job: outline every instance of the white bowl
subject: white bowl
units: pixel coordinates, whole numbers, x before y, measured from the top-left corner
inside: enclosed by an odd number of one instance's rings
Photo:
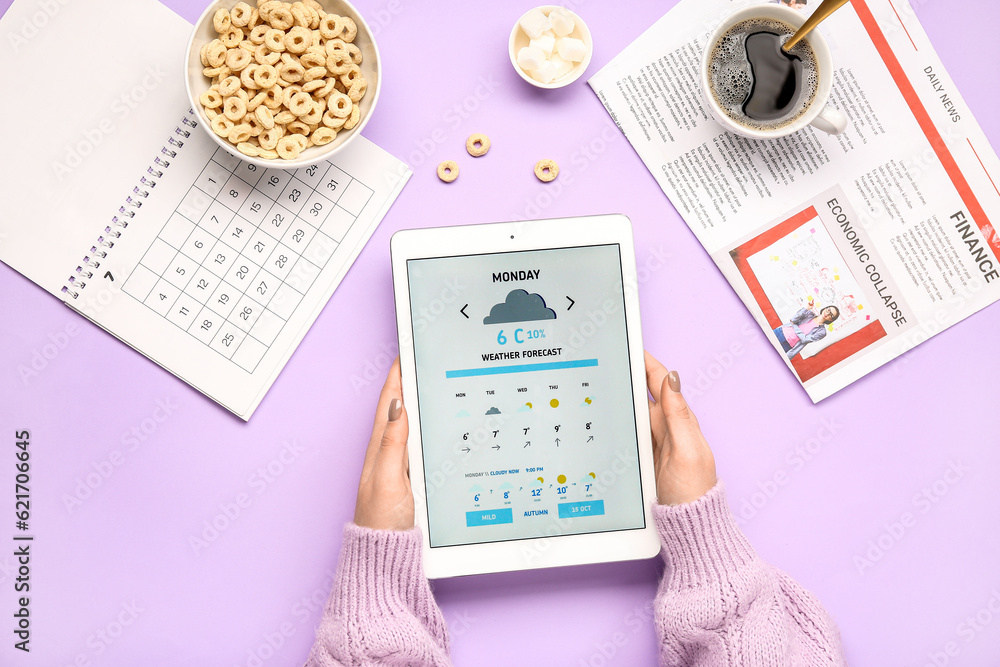
[[[327,12],[349,17],[355,21],[358,31],[354,43],[360,49],[362,56],[361,69],[368,83],[367,92],[359,103],[361,116],[359,123],[349,131],[341,130],[333,141],[323,146],[311,146],[302,151],[298,157],[292,160],[252,157],[239,152],[235,146],[215,133],[199,99],[202,93],[210,88],[210,79],[204,76],[200,55],[201,47],[217,37],[213,24],[214,13],[220,8],[232,9],[240,0],[219,0],[210,4],[195,24],[187,49],[185,64],[186,74],[186,87],[191,107],[196,111],[200,120],[199,124],[216,144],[241,160],[266,168],[292,169],[311,165],[328,159],[346,146],[354,137],[359,135],[371,117],[380,93],[381,77],[381,65],[379,52],[370,29],[358,11],[347,0],[317,0]],[[244,0],[252,7],[256,6],[255,0]]]
[[[593,42],[591,34],[587,26],[576,13],[566,8],[555,5],[545,5],[535,8],[540,10],[547,16],[554,9],[558,7],[566,10],[573,18],[575,23],[574,30],[567,36],[579,39],[587,46],[587,53],[583,61],[578,63],[567,73],[549,83],[543,83],[533,78],[517,64],[517,54],[520,49],[529,45],[530,40],[527,35],[520,27],[520,17],[514,25],[509,38],[509,55],[511,63],[518,74],[526,81],[534,86],[545,89],[554,89],[563,87],[577,80],[586,70],[590,63],[593,52]]]

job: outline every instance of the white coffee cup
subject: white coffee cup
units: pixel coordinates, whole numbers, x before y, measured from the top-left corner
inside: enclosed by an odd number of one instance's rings
[[[726,114],[712,92],[709,79],[709,67],[713,47],[728,30],[741,21],[751,18],[769,18],[778,20],[797,28],[804,23],[805,17],[798,11],[780,4],[756,4],[737,10],[724,19],[708,38],[701,66],[702,89],[708,105],[714,116],[726,129],[751,138],[768,139],[788,135],[810,125],[830,134],[840,134],[846,129],[848,121],[844,114],[827,104],[832,85],[833,71],[832,57],[828,44],[818,29],[814,29],[805,39],[811,47],[816,57],[818,84],[816,92],[811,104],[798,118],[784,126],[765,130],[752,128],[739,123]]]

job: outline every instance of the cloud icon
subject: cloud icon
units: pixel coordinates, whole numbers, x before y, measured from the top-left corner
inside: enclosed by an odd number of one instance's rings
[[[489,316],[483,319],[483,324],[493,324],[556,319],[555,311],[546,307],[543,297],[536,293],[529,293],[522,289],[517,289],[508,293],[503,303],[496,304],[492,307]]]
[[[467,410],[463,409],[456,414],[456,417],[470,417],[471,415]]]
[[[505,482],[499,486],[498,489],[502,491],[503,490],[509,490],[515,488],[512,484],[508,482]]]
[[[526,412],[530,412],[531,410],[531,406],[530,408],[528,404],[526,404],[517,409],[517,412],[521,413]]]
[[[469,490],[469,492],[474,493],[480,493],[484,492],[484,491],[483,487],[477,484],[474,484]]]
[[[485,415],[490,415],[501,414],[501,412],[498,408],[494,407],[491,407],[486,411]]]

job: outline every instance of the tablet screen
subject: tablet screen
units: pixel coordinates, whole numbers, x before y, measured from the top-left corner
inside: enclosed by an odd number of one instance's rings
[[[619,244],[407,260],[430,546],[435,547],[645,528]]]

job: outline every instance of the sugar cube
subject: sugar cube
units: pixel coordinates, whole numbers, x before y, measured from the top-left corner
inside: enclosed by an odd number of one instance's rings
[[[557,54],[553,54],[549,59],[549,61],[554,67],[554,79],[558,79],[572,70],[575,65],[571,62],[564,59]]]
[[[529,45],[534,47],[538,47],[544,53],[547,58],[551,56],[555,47],[555,38],[543,35],[541,36],[530,40]]]
[[[526,13],[519,21],[520,26],[531,40],[540,36],[546,31],[551,29],[551,24],[547,17],[540,9],[536,8]]]
[[[587,53],[587,48],[584,42],[579,39],[568,37],[561,37],[556,40],[556,50],[559,56],[567,60],[575,62],[579,62],[583,60]]]
[[[532,77],[543,83],[550,83],[555,77],[555,65],[546,59],[539,67],[529,72]]]
[[[548,18],[556,35],[561,37],[568,35],[574,30],[575,22],[573,18],[565,8],[557,7],[550,12]]]
[[[517,56],[517,64],[523,70],[528,72],[539,69],[546,60],[546,56],[544,52],[536,46],[530,46],[519,49]]]

